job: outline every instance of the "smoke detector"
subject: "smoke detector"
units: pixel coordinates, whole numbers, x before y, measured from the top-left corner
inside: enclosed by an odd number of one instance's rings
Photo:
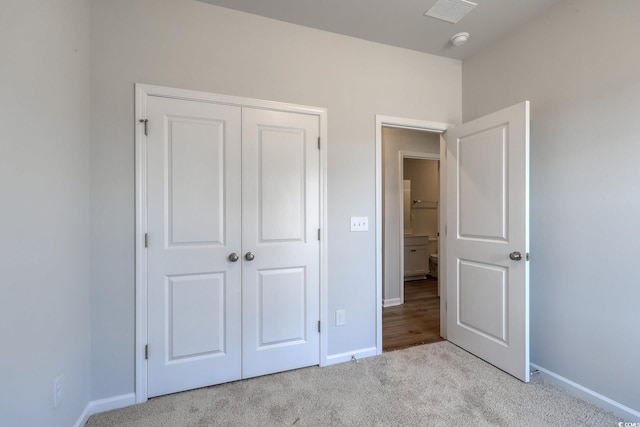
[[[466,0],[438,0],[430,9],[425,12],[425,15],[431,17],[451,23],[456,23],[459,21],[474,8],[478,5],[476,3]]]
[[[454,46],[458,47],[463,45],[468,41],[470,34],[467,32],[460,32],[451,37],[450,41]]]

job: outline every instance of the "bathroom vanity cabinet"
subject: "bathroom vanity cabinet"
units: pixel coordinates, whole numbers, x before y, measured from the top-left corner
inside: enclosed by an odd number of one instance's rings
[[[429,274],[429,241],[428,236],[406,236],[404,239],[404,277],[419,276],[423,276]]]

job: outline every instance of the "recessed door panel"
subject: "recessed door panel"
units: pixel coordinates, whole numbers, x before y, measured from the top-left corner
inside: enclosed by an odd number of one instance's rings
[[[168,361],[183,361],[188,358],[213,356],[225,352],[225,331],[225,273],[212,273],[194,275],[167,277],[166,281],[167,303],[167,323]]]
[[[457,181],[459,185],[459,238],[484,239],[503,241],[507,240],[507,205],[508,149],[506,137],[507,129],[504,125],[459,138],[457,142],[458,146],[458,156]]]
[[[507,344],[508,290],[506,269],[500,266],[496,266],[463,260],[459,261],[458,290],[459,315],[458,324],[486,337]]]
[[[279,128],[261,126],[257,128],[259,143],[258,151],[260,189],[259,198],[259,216],[260,242],[299,241],[304,240],[305,202],[305,130],[293,128]]]
[[[306,301],[305,294],[306,289],[304,268],[291,268],[287,269],[259,271],[258,287],[259,299],[258,313],[259,337],[258,348],[299,343],[304,341],[306,333],[305,305]]]
[[[167,116],[167,168],[166,177],[169,181],[167,187],[169,192],[167,196],[169,211],[169,227],[170,245],[201,244],[221,244],[224,239],[224,174],[225,170],[224,155],[224,122],[219,120],[201,119]]]

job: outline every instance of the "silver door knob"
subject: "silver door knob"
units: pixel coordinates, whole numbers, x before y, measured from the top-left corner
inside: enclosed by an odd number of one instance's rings
[[[236,253],[232,253],[228,256],[228,260],[232,262],[234,262],[238,261],[239,257]]]
[[[509,258],[512,260],[518,261],[522,260],[522,255],[520,252],[516,251],[515,251],[510,254],[509,253]]]
[[[245,259],[248,261],[250,261],[254,260],[255,256],[252,252],[247,252],[245,255]]]

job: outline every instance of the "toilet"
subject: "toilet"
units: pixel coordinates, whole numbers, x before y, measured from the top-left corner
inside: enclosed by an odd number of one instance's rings
[[[429,237],[429,276],[438,278],[438,263],[439,259],[438,250],[438,237]]]
[[[438,259],[439,255],[437,253],[435,254],[430,254],[429,257],[429,275],[436,278],[438,277]]]

